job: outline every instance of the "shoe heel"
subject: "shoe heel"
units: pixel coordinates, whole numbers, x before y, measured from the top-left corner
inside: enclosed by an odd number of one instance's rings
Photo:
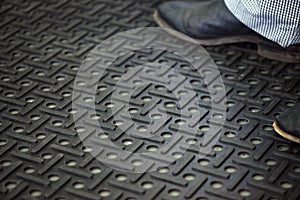
[[[299,47],[297,46],[285,48],[278,45],[274,45],[273,43],[263,42],[259,42],[258,45],[258,54],[269,59],[278,61],[282,62],[293,63],[299,63],[300,61],[300,45]]]

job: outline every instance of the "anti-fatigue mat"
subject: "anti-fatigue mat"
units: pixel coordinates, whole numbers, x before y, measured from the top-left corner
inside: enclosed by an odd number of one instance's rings
[[[247,44],[231,45],[205,48],[218,67],[209,58],[202,47],[190,45],[156,29],[134,29],[156,26],[151,16],[159,1],[59,0],[30,1],[26,0],[9,0],[0,2],[0,72],[0,192],[1,199],[157,199],[300,199],[300,146],[292,143],[277,135],[272,128],[272,123],[282,112],[298,103],[300,95],[300,65],[276,62],[258,56],[254,46]]]

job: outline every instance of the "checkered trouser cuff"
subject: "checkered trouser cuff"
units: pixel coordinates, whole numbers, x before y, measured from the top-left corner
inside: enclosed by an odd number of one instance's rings
[[[300,0],[224,0],[226,5],[231,12],[243,23],[250,28],[263,36],[279,44],[284,47],[296,44],[300,44]]]

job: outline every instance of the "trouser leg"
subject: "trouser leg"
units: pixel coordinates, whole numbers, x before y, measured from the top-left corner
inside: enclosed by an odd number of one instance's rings
[[[224,0],[226,5],[231,12],[243,23],[247,26],[268,39],[277,43],[284,47],[287,47],[294,44],[300,44],[300,0],[277,1],[279,0]]]

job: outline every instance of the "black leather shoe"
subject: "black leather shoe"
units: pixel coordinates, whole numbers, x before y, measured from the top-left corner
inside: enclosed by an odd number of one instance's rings
[[[174,1],[166,2],[160,5],[154,14],[154,19],[161,27],[175,30],[189,36],[195,40],[193,41],[203,45],[218,45],[241,42],[247,42],[256,43],[258,46],[258,54],[268,58],[285,62],[300,62],[300,45],[297,45],[286,48],[284,48],[277,44],[263,37],[240,22],[228,9],[223,0],[201,1]],[[174,31],[168,31],[173,35],[182,39],[192,41],[182,35],[177,33]]]
[[[300,143],[300,104],[289,109],[285,112],[281,114],[277,120],[273,123],[273,128],[274,126],[275,131],[285,138],[294,142]]]

